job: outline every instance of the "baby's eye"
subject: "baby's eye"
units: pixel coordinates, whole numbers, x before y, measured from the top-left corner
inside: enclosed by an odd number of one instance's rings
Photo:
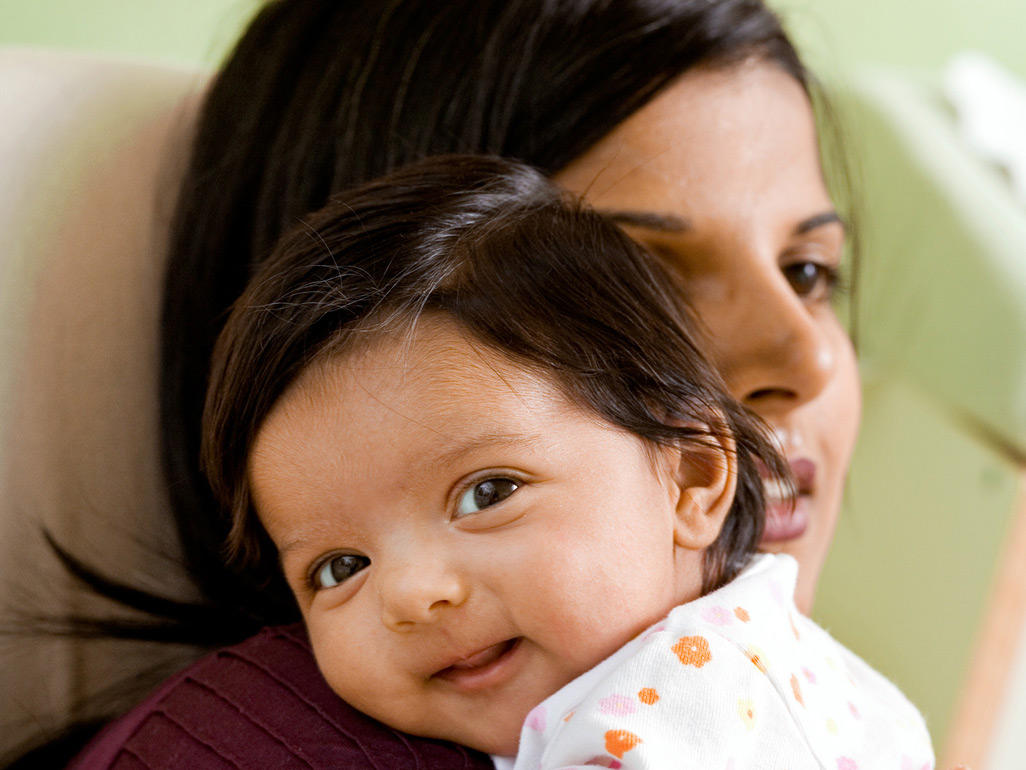
[[[787,265],[782,268],[784,275],[794,292],[800,297],[811,300],[829,299],[837,287],[839,280],[839,273],[837,269],[831,266],[811,261],[801,261]]]
[[[457,516],[463,516],[475,513],[483,509],[501,502],[513,494],[520,486],[518,482],[508,478],[490,478],[475,483],[461,494],[457,503]]]
[[[363,569],[370,565],[370,560],[364,556],[349,554],[340,554],[331,557],[318,566],[311,577],[312,586],[318,590],[337,586]]]

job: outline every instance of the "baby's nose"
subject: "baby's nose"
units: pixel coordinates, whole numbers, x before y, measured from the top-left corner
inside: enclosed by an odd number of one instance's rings
[[[446,609],[457,607],[465,602],[469,593],[467,581],[456,569],[439,561],[427,566],[409,564],[396,566],[386,570],[379,570],[379,591],[384,625],[394,631],[401,632],[410,631],[421,625],[436,622]]]

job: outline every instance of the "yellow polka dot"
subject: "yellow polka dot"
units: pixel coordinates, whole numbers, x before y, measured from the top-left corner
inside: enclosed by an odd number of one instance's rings
[[[738,713],[742,720],[747,730],[752,731],[755,726],[756,713],[752,701],[748,699],[739,699],[738,704]]]
[[[746,649],[746,653],[751,661],[761,672],[766,673],[767,671],[767,661],[764,653],[757,647],[752,646]]]

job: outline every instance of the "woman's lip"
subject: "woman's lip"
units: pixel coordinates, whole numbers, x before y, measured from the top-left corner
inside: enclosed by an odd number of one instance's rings
[[[464,692],[471,692],[495,686],[506,680],[512,673],[511,666],[521,647],[521,637],[500,642],[461,658],[435,673],[432,678],[442,680]]]
[[[793,501],[777,501],[769,502],[766,506],[766,519],[762,537],[761,544],[774,543],[792,540],[802,536],[808,527],[809,522],[808,499],[800,497]]]
[[[795,458],[788,461],[794,482],[796,495],[793,500],[783,499],[777,494],[772,493],[779,491],[779,484],[770,479],[766,479],[766,491],[770,493],[766,499],[766,519],[761,544],[775,543],[793,540],[802,536],[808,527],[810,520],[810,496],[815,492],[816,474],[816,465],[812,460],[805,458]]]
[[[791,471],[796,483],[798,494],[803,495],[811,494],[815,490],[816,467],[815,463],[811,460],[806,458],[797,458],[789,461]]]

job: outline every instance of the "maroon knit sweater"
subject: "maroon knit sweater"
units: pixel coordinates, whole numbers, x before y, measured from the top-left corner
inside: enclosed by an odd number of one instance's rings
[[[132,770],[153,769],[180,770],[290,768],[345,770],[357,768],[439,770],[473,769],[492,770],[493,764],[487,756],[461,746],[402,734],[352,709],[330,690],[317,668],[301,625],[268,628],[243,643],[214,652],[171,678],[129,713],[107,727],[69,766],[75,770]]]

